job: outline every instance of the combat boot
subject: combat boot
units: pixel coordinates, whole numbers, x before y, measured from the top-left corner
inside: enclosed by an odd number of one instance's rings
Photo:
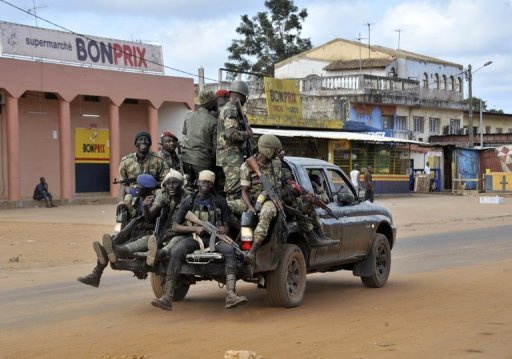
[[[162,249],[158,249],[158,243],[156,237],[152,234],[148,240],[148,254],[146,258],[146,264],[149,266],[154,266],[155,263],[162,257],[163,253]]]
[[[226,301],[225,308],[230,309],[228,308],[233,308],[240,305],[246,304],[249,300],[244,296],[238,296],[235,291],[236,289],[236,276],[233,274],[228,274],[226,277],[226,284],[227,288]]]
[[[93,243],[93,248],[97,256],[97,259],[98,261],[101,265],[106,266],[108,263],[108,258],[107,254],[101,244],[97,241],[96,241],[94,242]]]
[[[128,254],[128,249],[124,246],[117,246],[112,239],[112,238],[109,234],[105,233],[103,236],[102,241],[103,247],[111,263],[114,263],[119,259],[125,258]]]
[[[151,300],[151,304],[154,306],[160,308],[164,310],[172,311],[172,305],[174,289],[174,280],[167,280],[165,286],[165,292],[160,298]]]
[[[87,276],[82,277],[78,277],[77,280],[82,283],[95,287],[99,287],[100,282],[103,271],[106,265],[102,265],[98,262],[92,273],[87,275]]]
[[[260,246],[259,242],[253,242],[251,249],[246,253],[244,259],[244,263],[253,265],[254,263],[255,265],[256,257],[256,253],[258,249]]]
[[[308,239],[309,245],[312,247],[319,247],[335,245],[341,242],[338,240],[333,240],[328,237],[324,235],[324,238],[320,237],[314,230],[309,231],[311,232],[306,232],[306,235]]]

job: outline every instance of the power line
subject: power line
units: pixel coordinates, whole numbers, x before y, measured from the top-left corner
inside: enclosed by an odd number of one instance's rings
[[[32,11],[21,8],[5,0],[0,0],[1,2],[14,8],[31,16],[35,16],[37,22],[37,18],[60,29],[70,33],[74,35],[82,37],[90,41],[96,41],[86,35],[78,33],[44,18],[36,14],[35,7],[32,13]],[[117,49],[115,50],[121,52],[132,57],[143,60],[150,63],[160,66],[167,69],[198,78],[202,77],[203,78],[216,82],[219,80],[202,76],[182,70],[165,65],[152,60],[143,58],[134,54],[129,53],[122,50]],[[108,46],[111,47],[110,43]]]

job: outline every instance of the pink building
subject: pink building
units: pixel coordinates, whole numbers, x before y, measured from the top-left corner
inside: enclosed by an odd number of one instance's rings
[[[135,151],[134,136],[138,131],[147,130],[153,137],[153,150],[158,150],[159,134],[166,130],[180,135],[184,117],[194,104],[194,85],[192,79],[152,74],[120,71],[67,65],[55,63],[0,57],[0,202],[14,203],[32,198],[33,190],[41,176],[45,176],[54,198],[66,204],[86,193],[97,192],[112,196],[118,196],[118,186],[111,183],[118,176],[118,168],[121,157]],[[103,134],[106,140],[95,145],[97,133]],[[89,130],[91,143],[77,137],[87,135]]]

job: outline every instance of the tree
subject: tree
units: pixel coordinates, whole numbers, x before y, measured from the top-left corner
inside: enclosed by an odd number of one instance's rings
[[[268,76],[274,76],[274,64],[313,47],[310,38],[300,38],[302,24],[308,15],[306,8],[299,11],[292,0],[267,0],[264,4],[268,11],[258,13],[250,19],[248,15],[242,15],[240,24],[235,31],[243,37],[233,40],[231,45],[227,49],[230,54],[227,59],[232,62],[226,62],[225,67],[231,71],[262,73]]]

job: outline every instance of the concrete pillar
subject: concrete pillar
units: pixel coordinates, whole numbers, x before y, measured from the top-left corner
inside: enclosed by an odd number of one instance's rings
[[[70,112],[70,102],[59,98],[59,138],[60,160],[60,187],[61,201],[68,201],[72,199],[74,191],[72,187],[73,172],[74,170],[73,158],[74,148],[72,144],[72,138]]]
[[[14,97],[7,93],[6,94],[6,102],[5,106],[6,112],[6,132],[7,154],[7,169],[8,201],[20,201],[20,155],[19,157],[20,150],[19,121],[18,98]]]
[[[160,137],[158,131],[159,131],[158,122],[158,111],[152,104],[148,102],[147,110],[148,120],[148,129],[150,134],[152,138],[152,143],[151,150],[157,152],[158,150],[158,145]]]
[[[119,106],[111,102],[109,105],[109,131],[110,153],[110,193],[112,197],[119,197],[119,185],[112,184],[113,180],[119,177],[120,151],[120,127],[119,110]]]

